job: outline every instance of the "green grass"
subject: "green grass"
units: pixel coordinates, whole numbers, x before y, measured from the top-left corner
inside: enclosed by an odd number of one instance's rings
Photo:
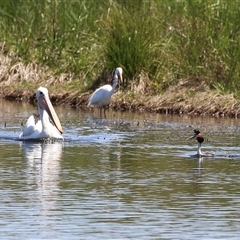
[[[33,62],[46,66],[55,74],[67,73],[72,74],[74,87],[78,87],[82,92],[94,85],[94,81],[98,80],[118,66],[122,66],[124,70],[124,76],[127,81],[125,88],[131,83],[138,84],[140,75],[147,76],[159,92],[184,79],[188,81],[190,85],[196,85],[203,81],[211,87],[225,93],[235,93],[238,97],[240,90],[240,24],[239,20],[240,12],[240,1],[216,0],[149,0],[145,1],[139,0],[85,0],[73,1],[55,0],[51,1],[43,0],[0,0],[0,42],[5,43],[8,53],[14,54],[15,61]]]

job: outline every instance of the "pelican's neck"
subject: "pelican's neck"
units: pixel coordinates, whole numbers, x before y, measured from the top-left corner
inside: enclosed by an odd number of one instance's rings
[[[198,146],[197,153],[200,157],[202,155],[201,148],[201,143],[198,142]]]
[[[46,132],[47,128],[48,130],[49,122],[49,117],[48,113],[44,110],[42,108],[38,107],[40,117],[42,125],[42,131],[45,132]]]

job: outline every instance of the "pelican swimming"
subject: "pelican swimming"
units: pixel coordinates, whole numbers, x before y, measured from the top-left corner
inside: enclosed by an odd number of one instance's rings
[[[202,153],[201,146],[201,144],[204,142],[204,138],[200,131],[201,130],[195,129],[194,132],[194,136],[193,136],[188,139],[191,139],[196,138],[196,139],[198,143],[197,154],[194,156],[201,157],[214,157],[214,154],[210,153]]]
[[[36,93],[37,102],[38,106],[38,111],[39,115],[34,114],[29,117],[24,128],[22,133],[19,136],[19,140],[40,139],[52,138],[57,139],[63,139],[62,133],[63,133],[62,127],[58,117],[55,111],[49,98],[48,90],[47,89],[43,87],[39,87]]]
[[[100,107],[100,115],[103,107],[104,109],[104,114],[106,109],[105,108],[110,102],[111,97],[113,94],[118,83],[118,81],[119,77],[121,82],[122,80],[122,75],[123,71],[121,67],[119,67],[115,69],[113,77],[113,86],[112,86],[108,84],[101,87],[95,90],[93,94],[91,96],[89,100],[88,107],[92,106],[96,106]]]

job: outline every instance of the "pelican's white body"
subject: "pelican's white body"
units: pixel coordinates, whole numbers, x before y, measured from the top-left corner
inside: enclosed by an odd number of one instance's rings
[[[36,120],[35,116],[31,115],[28,119],[22,133],[19,135],[19,139],[22,140],[50,138],[63,139],[62,132],[62,128],[60,122],[54,109],[50,101],[47,88],[41,87],[37,90],[36,95],[38,102],[38,110],[40,118],[40,119]],[[50,120],[51,118],[52,122]]]

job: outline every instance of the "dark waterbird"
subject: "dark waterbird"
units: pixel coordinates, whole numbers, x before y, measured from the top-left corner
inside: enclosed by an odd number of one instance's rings
[[[204,138],[202,134],[199,129],[194,129],[194,135],[191,137],[187,139],[191,139],[195,138],[196,139],[198,143],[197,154],[193,156],[196,157],[214,157],[214,154],[212,153],[203,153],[201,149],[201,146],[204,141]]]

